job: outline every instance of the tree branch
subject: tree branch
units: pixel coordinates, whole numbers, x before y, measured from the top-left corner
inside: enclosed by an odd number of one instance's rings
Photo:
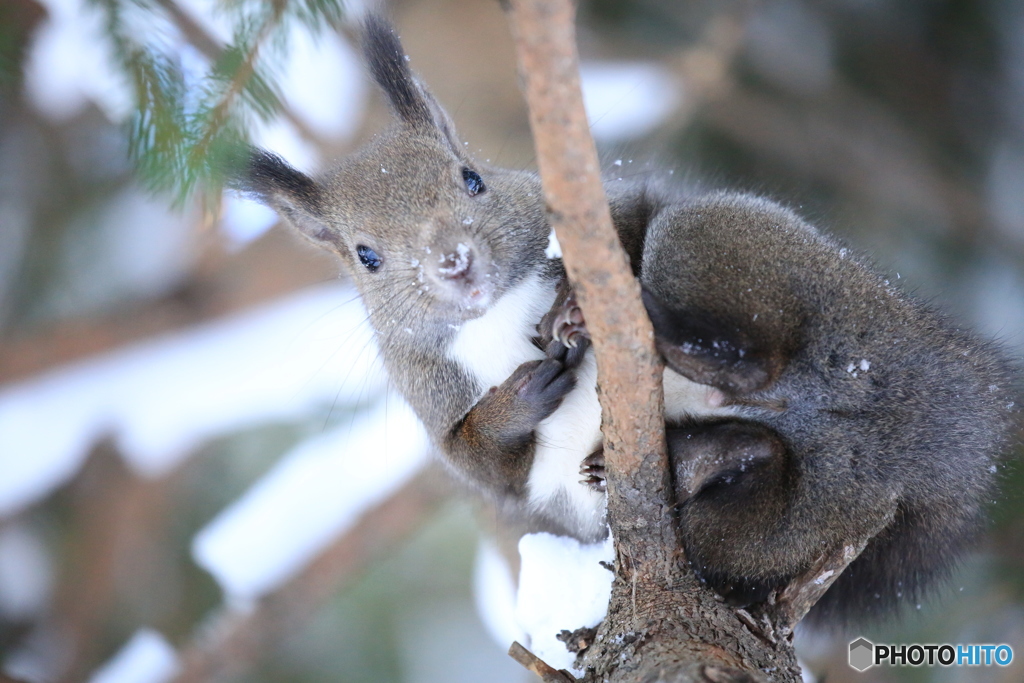
[[[85,680],[102,647],[107,623],[116,612],[122,578],[129,573],[133,558],[148,557],[165,536],[168,507],[173,493],[181,483],[179,471],[157,480],[141,478],[130,470],[113,441],[105,438],[96,445],[79,474],[67,489],[66,496],[71,512],[70,523],[54,608],[54,622],[63,635],[66,655],[57,680],[67,683]]]
[[[156,0],[156,4],[163,8],[188,41],[194,47],[208,59],[214,63],[223,56],[224,48],[217,38],[211,34],[180,7],[175,0]],[[281,115],[291,123],[303,138],[321,148],[324,146],[324,140],[311,129],[286,103],[282,102]]]
[[[780,633],[784,637],[789,637],[795,626],[823,596],[840,575],[862,552],[870,540],[891,524],[895,517],[897,508],[896,502],[892,501],[888,514],[884,516],[870,529],[854,540],[846,543],[831,553],[826,553],[811,567],[801,575],[792,580],[775,595],[771,597],[760,613],[770,628]]]
[[[69,363],[159,335],[184,329],[267,301],[311,285],[336,279],[337,265],[328,253],[316,250],[282,229],[273,229],[237,253],[229,255],[216,270],[196,269],[168,296],[155,300],[136,302],[102,315],[91,315],[58,320],[27,332],[0,338],[0,385],[25,379],[64,363]]]
[[[575,683],[576,679],[565,671],[555,669],[522,646],[519,642],[514,640],[507,653],[520,664],[538,676],[545,683]]]
[[[207,623],[197,628],[194,636],[181,653],[182,667],[172,683],[204,683],[242,674],[276,645],[302,626],[328,598],[372,563],[414,532],[434,514],[451,495],[449,480],[437,465],[427,467],[391,496],[362,516],[355,526],[340,536],[304,569],[273,593],[263,598],[250,610],[237,610],[226,606]]]
[[[512,25],[520,71],[528,105],[548,214],[563,249],[565,265],[594,343],[598,367],[608,485],[609,517],[617,523],[616,538],[632,559],[663,559],[663,548],[677,546],[670,518],[669,485],[663,418],[662,364],[654,346],[653,329],[640,300],[640,290],[614,228],[602,184],[596,147],[590,135],[579,80],[574,27],[574,5],[568,0],[512,0]],[[660,487],[650,492],[637,477],[649,472],[661,472]]]
[[[616,574],[607,616],[599,628],[594,644],[584,653],[585,681],[800,681],[800,672],[789,639],[770,641],[750,629],[733,610],[698,582],[683,556],[673,518],[669,466],[665,445],[661,363],[653,345],[653,331],[640,299],[640,291],[614,229],[601,181],[598,159],[585,114],[579,81],[572,0],[510,0],[508,4],[520,75],[525,92],[549,217],[562,247],[565,265],[594,343],[598,367],[608,491],[608,516],[616,546]]]

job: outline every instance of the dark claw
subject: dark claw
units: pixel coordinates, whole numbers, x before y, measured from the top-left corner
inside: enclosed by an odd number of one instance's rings
[[[579,481],[596,492],[604,492],[606,488],[605,471],[605,463],[603,453],[603,448],[600,448],[585,458],[581,464],[580,474],[585,477]]]
[[[602,447],[587,456],[582,462],[584,469],[604,472],[605,460],[603,454],[603,447]]]
[[[581,338],[579,344],[574,347],[568,347],[556,339],[551,340],[545,350],[546,356],[551,359],[557,360],[562,362],[567,370],[573,370],[580,366],[589,348],[590,344],[588,339]]]
[[[574,295],[570,295],[563,303],[553,321],[551,332],[553,339],[558,341],[567,347],[574,348],[581,344],[583,340],[589,340],[589,335],[582,312],[578,305]]]

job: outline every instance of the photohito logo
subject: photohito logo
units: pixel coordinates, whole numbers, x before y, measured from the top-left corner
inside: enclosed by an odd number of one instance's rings
[[[1013,661],[1013,651],[1010,646],[1003,644],[960,644],[956,645],[944,644],[877,645],[861,637],[849,643],[849,665],[859,671],[864,671],[870,667],[885,664],[892,666],[900,665],[921,666],[1007,666]]]

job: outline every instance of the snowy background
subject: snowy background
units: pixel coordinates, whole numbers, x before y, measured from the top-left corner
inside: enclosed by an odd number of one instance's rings
[[[381,372],[362,308],[333,261],[287,233],[268,210],[230,195],[216,224],[138,188],[128,166],[122,125],[133,104],[129,85],[113,64],[96,9],[86,0],[4,0],[0,19],[0,666],[27,681],[163,682],[176,680],[319,681],[527,681],[529,677],[502,653],[509,640],[556,628],[541,618],[551,596],[587,595],[575,620],[594,621],[593,596],[602,592],[601,547],[579,551],[549,537],[530,538],[521,546],[523,599],[516,606],[508,550],[487,510],[452,493],[412,495],[432,474],[425,435]],[[624,175],[653,166],[662,174],[770,193],[868,253],[893,276],[1020,354],[1024,328],[1024,10],[1013,2],[775,1],[741,13],[715,3],[632,0],[584,3],[580,30],[586,105],[609,168]],[[504,19],[496,4],[467,0],[407,0],[392,7],[413,67],[425,77],[479,155],[510,167],[531,166],[532,151]],[[382,127],[386,111],[368,83],[346,31],[311,38],[296,28],[289,61],[279,66],[289,117],[255,130],[256,141],[309,171],[345,154]],[[923,606],[900,626],[860,633],[877,642],[1007,642],[1024,654],[1024,476],[1010,466],[1004,493],[993,505],[994,528],[946,598]],[[806,635],[800,649],[810,668],[834,681],[852,680],[844,661],[846,640]],[[249,634],[258,645],[210,659],[224,674],[196,673],[194,656],[222,633]],[[183,14],[220,42],[230,33],[211,0],[173,0]],[[292,591],[327,585],[310,609],[269,615],[259,607]],[[204,57],[171,21],[161,38],[186,68]],[[554,583],[539,581],[534,557],[564,568]],[[930,680],[932,672],[908,669],[878,680]],[[558,643],[537,637],[533,647],[555,660]],[[949,671],[940,680],[980,680],[978,671]]]

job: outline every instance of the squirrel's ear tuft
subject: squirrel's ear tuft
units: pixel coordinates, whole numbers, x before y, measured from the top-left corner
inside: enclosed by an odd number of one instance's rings
[[[292,167],[278,155],[258,148],[249,148],[244,158],[238,160],[234,177],[228,183],[230,187],[255,196],[259,199],[265,201],[282,192],[311,202],[319,202],[319,189],[317,184],[308,176]]]
[[[430,102],[408,67],[403,48],[392,26],[384,19],[378,15],[370,14],[364,21],[362,46],[367,64],[374,79],[383,90],[397,116],[404,122],[412,126],[437,126],[431,111]]]
[[[336,243],[335,236],[323,219],[323,200],[321,186],[313,179],[292,167],[279,156],[257,148],[248,150],[248,157],[236,164],[236,171],[227,181],[228,186],[254,198],[275,210],[305,236],[320,245]]]

